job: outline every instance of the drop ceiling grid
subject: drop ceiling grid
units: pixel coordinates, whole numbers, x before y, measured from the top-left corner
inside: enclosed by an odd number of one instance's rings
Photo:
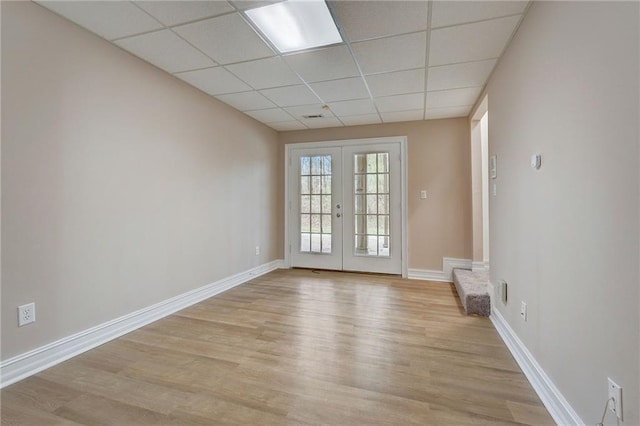
[[[427,24],[428,30],[427,29],[426,49],[425,56],[424,79],[423,116],[423,119],[426,120],[427,108],[428,106],[427,101],[429,68],[430,41],[431,37],[432,16],[433,6],[433,2],[429,1],[427,9]]]
[[[344,107],[348,107],[340,114],[336,114],[341,121],[343,125],[349,125],[350,117],[360,117],[367,124],[374,122],[386,122],[376,101],[357,55],[354,50],[350,34],[360,34],[356,41],[378,40],[392,37],[406,33],[404,25],[398,25],[399,31],[390,30],[395,24],[386,13],[384,17],[380,23],[386,25],[382,34],[375,32],[376,25],[366,25],[358,27],[357,20],[354,28],[350,29],[345,27],[345,21],[349,22],[350,18],[340,19],[340,8],[352,8],[350,13],[358,17],[363,10],[353,10],[364,3],[336,2],[329,2],[329,8],[358,71],[368,95],[371,107],[364,105],[361,100],[351,99],[330,103],[329,106],[339,110]],[[418,33],[429,30],[426,13],[424,26],[420,21],[420,16],[414,17],[409,33]],[[371,3],[367,7],[380,7],[385,8],[389,6],[381,3]],[[413,8],[417,6],[417,2],[407,4]],[[375,113],[378,117],[377,121],[372,119]],[[425,13],[430,3],[425,3]],[[349,111],[349,106],[359,105]]]
[[[247,81],[246,76],[242,76],[238,70],[242,69],[242,65],[248,66],[260,61],[268,61],[274,58],[279,58],[283,65],[289,69],[289,71],[299,79],[292,85],[304,84],[311,92],[315,93],[299,75],[286,64],[282,57],[267,39],[263,37],[246,18],[241,9],[234,3],[224,2],[231,6],[232,10],[228,12],[211,16],[203,17],[191,21],[178,23],[170,27],[172,31],[191,45],[197,48],[193,43],[172,28],[183,27],[230,15],[237,15],[245,24],[266,46],[271,51],[271,55],[265,57],[245,59],[217,65],[230,73],[245,84],[252,89],[221,94],[216,97],[223,102],[225,98],[222,96],[229,95],[247,93],[254,93],[258,96],[266,97],[261,93],[261,89],[277,87],[289,87],[293,81],[289,80],[280,85],[267,85],[263,82],[256,83]],[[268,125],[280,122],[300,121],[294,118],[283,108],[276,104],[266,96],[267,101],[275,104],[274,107],[263,108],[262,106],[255,108],[244,109],[244,113]],[[212,56],[205,53],[200,49],[197,49],[217,64],[219,63]],[[304,129],[308,127],[300,122]],[[281,117],[281,119],[274,119],[274,117]]]
[[[136,17],[119,16],[111,26],[127,28],[125,34],[107,39],[118,45],[134,45],[146,35],[158,41],[160,32],[168,31],[175,37],[177,50],[190,46],[192,57],[186,49],[173,53],[192,60],[195,68],[172,70],[171,58],[153,58],[153,52],[144,52],[144,40],[139,53],[130,52],[179,77],[181,73],[218,69],[216,74],[227,73],[237,79],[236,90],[215,89],[217,98],[250,115],[262,117],[268,126],[281,129],[314,128],[332,124],[341,126],[364,122],[389,122],[401,119],[426,119],[467,114],[477,99],[469,100],[474,93],[481,93],[497,62],[510,42],[530,5],[530,1],[512,2],[477,2],[469,8],[429,0],[424,2],[424,17],[415,16],[415,11],[423,8],[415,2],[397,2],[393,5],[352,2],[328,2],[329,9],[344,40],[341,44],[286,54],[279,53],[269,41],[265,39],[244,14],[247,5],[236,2],[218,2],[207,7],[197,2],[187,2],[181,18],[174,18],[166,9],[178,7],[178,2],[167,3],[163,12],[152,13],[147,9],[162,8],[159,4],[142,6],[135,1],[120,2],[130,5],[156,23],[152,24],[138,16],[141,31],[131,34],[131,23]],[[209,21],[213,22],[227,16],[245,24],[264,46],[259,58],[243,56],[242,51],[231,55],[232,61],[221,60],[206,52],[186,34],[180,34],[178,28]],[[455,62],[440,58],[440,63],[430,67],[433,57],[433,32],[440,30],[439,36],[450,31],[469,34],[476,27],[491,28],[502,24],[502,33],[494,36],[494,46],[484,46],[494,55]],[[377,47],[399,40],[418,39],[422,32],[425,38],[424,64],[412,69],[410,60],[395,70],[393,65],[364,70],[361,61],[367,59],[353,48],[356,43],[361,54],[365,45]],[[294,59],[305,61],[333,49],[337,51],[342,45],[355,65],[355,75],[347,77],[325,72],[325,79],[309,79],[307,73],[301,73]],[[310,95],[303,105],[280,105],[263,92],[273,89],[291,89],[297,86],[306,89]],[[314,111],[326,104],[334,104],[338,111],[322,110],[327,120],[315,123],[291,112]],[[90,16],[86,6],[79,6],[78,11],[66,12],[66,16],[76,16],[76,22],[90,31],[97,31],[82,23],[96,23],[96,16]],[[371,22],[382,19],[378,10],[392,11],[385,14],[385,23],[377,28],[368,28]],[[402,81],[404,77],[416,78],[409,72],[424,69],[424,80]],[[259,76],[260,64],[277,64],[269,69],[275,79],[267,75]],[[351,7],[350,18],[345,20],[348,27],[340,19],[340,7]],[[379,88],[386,83],[388,87],[383,93],[375,94],[370,83],[377,79]],[[363,87],[339,93],[348,80]],[[415,97],[418,93],[421,97],[421,118],[417,118]],[[197,61],[195,51],[211,61],[211,65]],[[409,105],[390,100],[400,95],[397,99],[410,99]],[[431,71],[441,81],[430,84]],[[430,104],[430,99],[440,99],[444,105]],[[453,46],[464,57],[464,46]],[[369,49],[369,55],[377,56],[377,49]],[[348,34],[360,34],[354,41],[349,38]],[[166,54],[157,45],[155,53]],[[470,105],[448,105],[464,101]],[[49,7],[56,13],[65,15],[54,7]],[[362,101],[369,100],[372,110]],[[85,21],[77,17],[85,13]],[[45,8],[49,2],[40,1]],[[370,14],[369,20],[360,16]],[[385,104],[385,113],[379,108]],[[279,121],[269,121],[279,117]]]
[[[166,25],[164,22],[157,18],[148,11],[140,6],[136,1],[131,1],[132,4],[158,22],[162,26],[164,30],[168,30],[176,37],[182,40],[196,50],[211,60],[214,66],[218,66],[218,62],[212,58],[205,52],[196,46],[173,29],[174,28],[179,26],[188,25],[195,22],[201,21],[215,17],[223,16],[235,12],[232,11],[216,15],[203,17],[188,21],[181,22],[173,25]],[[134,37],[133,35],[112,40],[110,41],[114,42],[121,41],[128,38]],[[194,71],[198,69],[210,68],[208,66],[203,68],[196,68],[183,71]],[[135,35],[136,37],[150,33],[150,32]],[[234,6],[225,1],[228,4],[235,10]]]
[[[180,75],[186,75],[191,72],[219,69],[217,75],[223,70],[236,78],[241,84],[235,83],[240,90],[227,91],[218,89],[212,90],[215,86],[213,82],[194,85],[214,97],[245,93],[255,93],[259,96],[263,96],[253,86],[231,71],[227,66],[251,62],[255,59],[234,62],[227,64],[222,64],[200,48],[187,37],[180,33],[175,28],[185,27],[218,18],[222,18],[226,16],[235,15],[242,19],[248,27],[266,46],[271,52],[269,56],[257,60],[279,57],[273,48],[245,19],[239,8],[235,4],[224,1],[216,1],[218,9],[222,3],[228,5],[228,11],[209,14],[189,20],[183,20],[170,24],[165,24],[164,20],[157,17],[150,11],[144,8],[135,1],[129,1],[136,7],[161,25],[161,29],[156,29],[142,33],[116,38],[111,41],[123,47],[120,43],[138,37],[168,30],[176,37],[180,39],[207,58],[212,62],[212,66],[198,67],[187,70],[172,71],[163,66],[162,69],[193,85],[193,83],[183,79]],[[266,119],[260,120],[268,125],[275,121],[268,119],[279,116],[288,121],[294,119],[286,111],[280,108],[275,108],[280,114],[274,114],[274,108],[259,108],[265,112],[254,114]],[[250,116],[247,112],[256,110],[241,111]],[[152,63],[158,67],[158,63]],[[246,84],[246,88],[241,87]],[[224,103],[223,99],[218,98]]]

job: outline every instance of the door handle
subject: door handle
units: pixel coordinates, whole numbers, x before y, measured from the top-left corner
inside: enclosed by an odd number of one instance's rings
[[[338,204],[337,203],[336,208],[340,209],[342,207],[340,206],[342,205]]]
[[[341,213],[337,213],[336,216],[336,217],[340,218],[341,217]]]

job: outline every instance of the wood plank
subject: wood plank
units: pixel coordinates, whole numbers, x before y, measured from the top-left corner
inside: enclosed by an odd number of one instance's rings
[[[415,424],[479,425],[550,424],[554,423],[487,318],[465,316],[452,285],[413,281],[379,275],[301,270],[278,270],[183,310],[0,391],[3,424],[221,424],[225,425],[340,424],[410,425]]]

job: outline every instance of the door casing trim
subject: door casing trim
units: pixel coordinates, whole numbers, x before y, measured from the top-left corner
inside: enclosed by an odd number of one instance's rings
[[[407,136],[393,136],[386,137],[355,139],[323,141],[285,144],[284,173],[284,264],[285,268],[291,268],[291,245],[289,232],[290,210],[290,204],[292,201],[290,197],[289,184],[291,160],[291,151],[294,149],[304,148],[333,147],[341,147],[353,145],[372,145],[377,144],[400,143],[401,177],[401,235],[402,242],[401,247],[401,253],[402,277],[406,278],[408,274],[408,232],[407,228],[408,224],[407,187]]]

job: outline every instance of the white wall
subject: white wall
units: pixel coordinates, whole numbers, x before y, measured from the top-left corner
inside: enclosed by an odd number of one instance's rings
[[[282,256],[281,195],[277,133],[98,37],[31,2],[2,2],[2,360],[26,351]],[[16,306],[35,301],[37,323],[18,329]],[[261,256],[254,256],[255,245],[262,245]]]
[[[625,425],[639,425],[639,352],[640,342],[639,269],[639,83],[639,4],[635,2],[535,2],[488,84],[490,118],[489,129],[490,154],[498,156],[497,196],[490,196],[491,278],[493,284],[504,278],[509,284],[509,304],[497,303],[497,308],[587,425],[599,421],[607,395],[607,376],[623,386]],[[531,154],[542,153],[542,168],[537,172],[528,165]],[[528,322],[521,321],[519,314],[521,300],[528,303]],[[607,424],[616,424],[610,415]]]

